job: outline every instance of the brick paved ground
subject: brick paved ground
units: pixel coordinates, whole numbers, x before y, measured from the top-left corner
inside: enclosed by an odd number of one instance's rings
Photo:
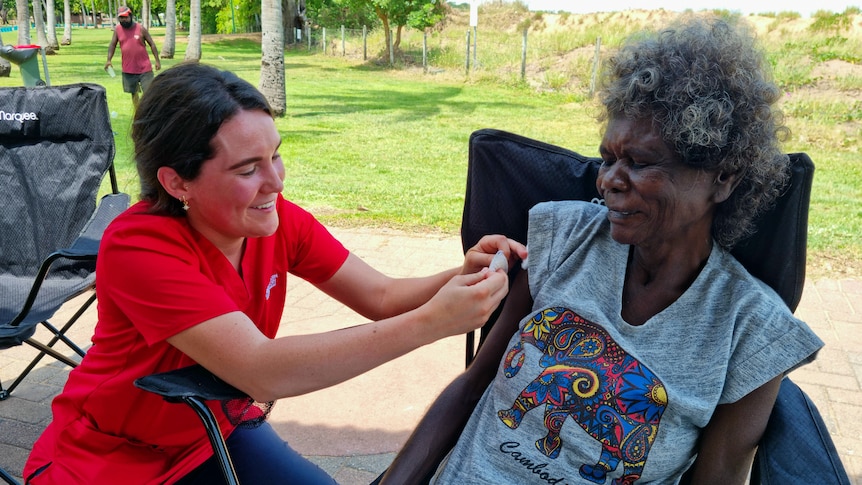
[[[425,409],[441,389],[463,368],[464,338],[460,337],[439,341],[336,387],[277,403],[271,418],[272,425],[298,450],[318,463],[344,485],[366,484],[384,470]],[[822,279],[808,281],[797,315],[808,323],[827,344],[815,363],[795,371],[791,376],[813,399],[823,415],[853,484],[862,485],[862,281]],[[389,230],[332,229],[351,250],[382,271],[395,276],[419,276],[461,263],[460,241],[454,236],[418,236]],[[50,420],[50,400],[61,389],[68,371],[61,364],[45,362],[6,401],[0,402],[0,466],[18,476],[34,440]],[[290,284],[282,334],[317,332],[356,324],[364,321],[303,282],[295,279]],[[6,385],[35,353],[27,346],[0,351],[0,377]],[[90,310],[72,333],[77,342],[87,342],[95,321],[95,310]]]

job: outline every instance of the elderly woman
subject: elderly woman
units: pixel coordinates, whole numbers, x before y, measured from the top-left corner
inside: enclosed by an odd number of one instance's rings
[[[374,269],[346,249],[313,216],[283,197],[285,170],[279,151],[282,141],[265,98],[255,87],[231,73],[196,63],[175,65],[157,77],[142,99],[132,129],[136,162],[142,185],[142,200],[113,221],[104,236],[97,266],[99,307],[93,345],[52,405],[54,419],[35,444],[23,472],[29,484],[181,483],[185,485],[220,483],[222,476],[203,428],[194,415],[132,385],[136,378],[197,363],[262,403],[335,385],[428,343],[481,326],[508,291],[506,274],[486,270],[496,252],[524,257],[526,248],[501,236],[484,237],[466,256],[463,266],[422,278],[391,278]],[[334,480],[284,442],[253,408],[213,405],[241,483],[334,484]],[[288,274],[301,278],[373,321],[337,331],[276,338],[285,305]]]
[[[381,481],[399,484],[415,483],[434,472],[433,484],[540,484],[647,483],[744,484],[755,448],[766,425],[783,374],[812,359],[822,343],[770,288],[751,276],[727,251],[751,229],[754,218],[773,203],[787,181],[788,159],[779,149],[780,117],[772,108],[779,96],[750,37],[723,21],[692,18],[663,31],[629,41],[610,62],[602,96],[606,125],[599,149],[603,162],[596,183],[605,205],[582,202],[546,202],[531,209],[528,229],[529,267],[517,276],[500,318],[473,363],[436,401]]]

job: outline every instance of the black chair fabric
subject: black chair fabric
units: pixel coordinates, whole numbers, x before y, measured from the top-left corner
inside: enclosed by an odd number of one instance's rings
[[[756,485],[817,484],[822,485],[850,485],[850,481],[842,464],[827,428],[816,406],[806,394],[790,379],[784,378],[777,399],[756,455],[749,484]]]
[[[95,261],[101,235],[108,223],[129,205],[129,196],[118,192],[113,163],[115,149],[104,87],[82,83],[63,86],[1,88],[0,93],[0,207],[0,350],[27,343],[41,352],[7,389],[0,386],[0,399],[5,399],[45,353],[70,365],[76,363],[52,347],[61,339],[77,354],[83,355],[83,350],[65,337],[65,332],[94,300],[91,296],[70,321],[58,329],[49,320],[65,302],[95,287]],[[37,342],[32,338],[39,323],[55,335],[48,344]],[[105,196],[97,206],[97,196],[106,173],[111,177],[111,193]]]
[[[135,380],[135,386],[158,395],[170,402],[179,402],[188,397],[198,397],[204,400],[226,401],[248,397],[244,393],[223,381],[201,366],[197,364],[172,371],[145,376]]]

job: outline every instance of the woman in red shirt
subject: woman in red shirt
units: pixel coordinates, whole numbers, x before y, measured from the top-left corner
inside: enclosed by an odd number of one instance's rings
[[[282,197],[284,166],[278,152],[281,141],[266,100],[254,87],[231,73],[195,63],[183,63],[158,76],[140,102],[132,129],[142,200],[117,218],[105,232],[97,265],[98,321],[90,350],[53,403],[54,420],[36,443],[23,472],[29,483],[205,483],[219,473],[203,428],[189,409],[172,405],[133,386],[135,378],[198,363],[261,403],[307,393],[339,383],[435,340],[473,330],[484,323],[508,290],[505,272],[484,270],[499,249],[511,260],[527,256],[524,246],[501,236],[488,236],[466,254],[464,266],[424,278],[394,279],[379,273],[343,247],[313,216]],[[241,481],[248,483],[335,483],[323,471],[291,450],[266,422],[258,427],[237,427],[216,402],[214,406]],[[300,276],[373,322],[328,333],[275,338],[284,307],[288,273]]]

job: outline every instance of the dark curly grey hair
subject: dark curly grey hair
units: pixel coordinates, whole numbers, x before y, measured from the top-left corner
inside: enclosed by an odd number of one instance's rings
[[[633,119],[653,119],[661,130],[664,141],[674,148],[688,165],[710,171],[738,175],[740,181],[730,198],[717,207],[712,227],[712,235],[720,245],[728,249],[753,232],[755,218],[773,205],[789,179],[789,158],[780,150],[780,143],[788,134],[781,113],[774,106],[781,96],[762,53],[755,46],[754,37],[742,23],[731,24],[728,20],[698,16],[686,16],[665,30],[633,36],[609,61],[604,72],[601,99],[605,109],[600,121],[622,116]]]

